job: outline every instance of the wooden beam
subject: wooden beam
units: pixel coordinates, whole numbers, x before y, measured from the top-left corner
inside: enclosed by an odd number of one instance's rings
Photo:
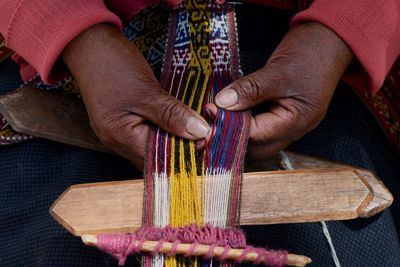
[[[365,210],[374,199],[375,186],[379,181],[371,184],[367,182],[365,175],[352,168],[328,168],[324,169],[245,173],[243,180],[240,225],[311,222],[326,220],[340,220],[351,219],[366,215]],[[56,201],[50,209],[52,216],[69,231],[76,236],[91,234],[123,232],[131,232],[140,227],[142,218],[143,180],[128,180],[126,181],[97,183],[74,185],[67,189]],[[390,200],[384,206],[388,206],[391,198],[390,192],[385,198]],[[368,216],[375,214],[372,209]],[[377,207],[383,203],[376,203]],[[372,175],[373,179],[378,179]]]
[[[293,152],[287,151],[285,152],[289,159],[294,169],[302,169],[325,168],[334,168],[347,167],[356,169],[357,171],[366,181],[373,189],[374,194],[373,199],[369,204],[363,211],[363,212],[358,215],[363,218],[371,217],[371,216],[380,212],[387,208],[392,204],[393,200],[393,196],[381,180],[372,172],[366,169],[359,168],[355,168],[349,165],[328,160],[313,156],[304,155]],[[281,164],[284,168],[288,168],[282,160]]]
[[[6,119],[13,129],[19,132],[55,141],[106,153],[113,153],[101,144],[91,129],[87,113],[82,100],[72,96],[65,96],[28,87],[23,87],[0,97],[0,112]]]

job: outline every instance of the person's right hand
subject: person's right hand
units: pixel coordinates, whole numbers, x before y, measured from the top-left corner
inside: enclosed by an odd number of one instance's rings
[[[174,135],[189,139],[195,140],[204,138],[208,135],[209,127],[205,120],[197,113],[189,108],[181,102],[169,95],[161,88],[152,71],[138,49],[131,44],[118,30],[109,25],[100,24],[92,27],[81,34],[68,45],[62,54],[62,58],[77,81],[89,116],[92,128],[98,137],[105,145],[128,159],[138,167],[143,168],[145,148],[147,140],[149,125],[145,123],[146,119]]]

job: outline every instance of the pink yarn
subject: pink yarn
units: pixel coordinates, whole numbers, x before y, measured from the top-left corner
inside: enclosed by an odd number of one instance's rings
[[[186,257],[190,257],[194,255],[194,252],[195,250],[199,244],[200,243],[195,242],[193,243],[192,243],[190,247],[186,253],[183,255]]]
[[[213,257],[214,249],[218,246],[215,244],[211,244],[209,250],[206,255],[205,254],[203,258],[207,260],[211,259]]]
[[[247,246],[242,252],[242,253],[237,259],[238,262],[242,262],[245,258],[247,254],[251,251],[253,247],[251,246]]]
[[[223,253],[219,256],[214,258],[217,259],[215,260],[221,261],[221,262],[226,260],[227,258],[228,252],[230,251],[231,247],[227,245],[224,248]]]
[[[177,254],[177,248],[180,243],[185,243],[192,244],[184,256],[187,257],[194,256],[194,253],[199,245],[210,245],[210,249],[202,258],[207,259],[212,258],[215,247],[224,247],[224,251],[216,260],[221,261],[225,261],[230,250],[236,248],[244,249],[242,254],[237,258],[234,261],[239,263],[243,261],[248,254],[255,251],[258,255],[255,263],[278,267],[282,266],[286,263],[287,255],[287,251],[277,251],[247,246],[245,236],[242,230],[217,228],[209,224],[203,227],[198,227],[194,225],[190,225],[182,228],[176,228],[169,226],[163,228],[157,227],[141,227],[136,232],[129,234],[102,234],[97,236],[97,247],[117,259],[120,266],[125,264],[128,255],[141,253],[142,245],[147,241],[158,241],[154,249],[150,254],[152,255],[159,254],[160,250],[165,242],[173,243],[171,251],[166,256],[173,256]]]
[[[177,254],[177,250],[178,246],[181,242],[179,240],[175,240],[173,243],[172,247],[170,252],[166,254],[169,257],[175,256]]]
[[[166,241],[162,239],[160,240],[159,240],[153,251],[151,253],[152,256],[154,256],[160,253],[160,250],[165,242]]]

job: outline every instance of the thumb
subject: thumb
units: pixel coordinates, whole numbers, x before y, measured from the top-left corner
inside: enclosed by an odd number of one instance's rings
[[[178,100],[171,96],[166,94],[160,94],[152,104],[148,106],[149,109],[146,117],[155,124],[172,134],[187,139],[196,140],[206,138],[210,132],[210,128],[208,124],[202,116]]]
[[[282,75],[269,71],[267,67],[262,68],[262,69],[243,77],[227,86],[216,95],[215,104],[221,108],[234,111],[248,109],[268,100],[275,98],[280,86],[282,82]]]

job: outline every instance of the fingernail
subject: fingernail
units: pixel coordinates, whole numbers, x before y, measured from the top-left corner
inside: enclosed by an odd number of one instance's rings
[[[186,125],[186,131],[190,134],[196,138],[205,138],[208,134],[210,130],[210,128],[207,123],[203,120],[199,119],[195,117],[190,117]]]
[[[222,90],[219,94],[217,94],[215,101],[217,105],[223,108],[227,108],[232,106],[238,103],[238,97],[237,92],[233,89]]]

